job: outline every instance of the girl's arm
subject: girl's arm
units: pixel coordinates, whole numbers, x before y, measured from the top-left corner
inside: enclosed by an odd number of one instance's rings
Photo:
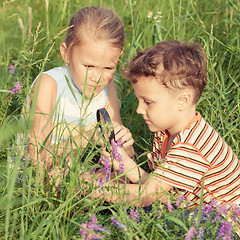
[[[53,128],[53,124],[51,115],[53,111],[56,102],[57,92],[57,85],[54,79],[53,79],[48,75],[44,74],[39,77],[34,86],[31,99],[30,100],[30,106],[34,108],[34,113],[32,125],[29,140],[29,156],[33,159],[35,166],[37,163],[37,159],[39,159],[39,164],[43,164],[43,160],[48,167],[51,164],[47,160],[49,154],[47,150],[43,149],[42,153],[38,156],[38,152],[40,148],[39,143],[43,143],[46,138],[52,129]],[[50,146],[50,141],[51,137],[49,137],[45,145],[48,149]],[[35,107],[33,104],[35,101]]]
[[[105,108],[106,108],[110,116],[113,123],[115,133],[116,141],[120,140],[124,147],[128,153],[129,156],[132,157],[134,156],[134,150],[132,146],[134,142],[132,135],[128,128],[124,127],[120,116],[120,112],[119,101],[115,84],[113,80],[109,83],[108,88],[108,96],[107,103]]]
[[[42,74],[37,80],[34,86],[31,98],[30,103],[31,108],[34,108],[34,113],[32,125],[29,140],[29,150],[28,148],[29,155],[35,165],[39,164],[40,170],[40,174],[42,174],[45,167],[50,171],[53,163],[52,152],[58,156],[61,156],[65,147],[70,151],[71,149],[70,142],[59,143],[55,149],[57,149],[57,153],[53,146],[51,145],[51,132],[53,128],[53,114],[56,103],[57,93],[57,84],[55,80],[50,76],[46,74]],[[87,140],[91,135],[90,131],[89,133],[84,133],[84,137],[79,136],[75,138],[76,143],[84,148],[87,144]],[[45,140],[48,136],[45,146],[39,155],[40,146]]]

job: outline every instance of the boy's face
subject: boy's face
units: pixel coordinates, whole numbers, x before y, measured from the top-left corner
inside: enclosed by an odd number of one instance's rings
[[[116,68],[118,60],[121,54],[121,50],[115,47],[106,41],[94,41],[89,39],[89,41],[73,47],[72,51],[70,56],[68,56],[67,48],[63,44],[62,48],[64,61],[68,64],[72,78],[75,84],[80,91],[83,92],[85,83],[86,81],[85,97],[91,97],[93,93],[95,97],[107,86],[112,79],[114,75]]]
[[[150,130],[150,131],[154,132],[166,130],[171,134],[175,134],[177,130],[178,126],[179,113],[178,104],[178,94],[172,93],[162,85],[157,82],[154,78],[150,77],[140,77],[138,81],[133,84],[134,92],[139,102],[137,110],[136,109],[137,113],[142,115],[144,119]]]

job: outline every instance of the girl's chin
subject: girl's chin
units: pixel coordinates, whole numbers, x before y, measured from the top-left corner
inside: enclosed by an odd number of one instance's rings
[[[85,96],[88,98],[95,97],[101,92],[101,88],[95,88],[97,89],[92,88],[90,89],[89,90],[85,92]]]

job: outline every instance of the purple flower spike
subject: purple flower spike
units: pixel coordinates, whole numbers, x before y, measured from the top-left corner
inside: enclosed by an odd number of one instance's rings
[[[190,228],[187,233],[185,239],[186,240],[190,240],[194,237],[197,232],[195,226],[194,226],[190,227]]]
[[[179,195],[176,201],[176,206],[179,207],[184,200],[184,196],[183,195]]]
[[[228,208],[226,204],[225,203],[221,203],[223,204],[217,205],[216,209],[219,214],[221,215],[227,212],[228,210]]]
[[[232,224],[228,222],[224,221],[222,221],[222,223],[219,229],[218,233],[218,237],[222,237],[223,240],[229,240],[231,239],[232,231]]]
[[[171,212],[173,211],[173,207],[171,203],[170,202],[169,200],[167,203],[168,211]]]
[[[94,214],[90,216],[90,218],[93,224],[97,224],[97,219],[95,215],[96,214]]]
[[[7,68],[9,69],[9,74],[15,74],[15,66],[11,65]]]
[[[198,239],[203,239],[204,237],[205,230],[204,227],[200,227],[198,230],[197,240]]]
[[[22,91],[21,87],[22,89],[22,84],[18,82],[17,81],[14,85],[15,88],[10,91],[11,94],[15,94]]]
[[[97,219],[95,215],[94,214],[90,216],[91,222],[86,222],[82,224],[79,231],[82,236],[82,237],[84,240],[99,239],[103,239],[106,238],[99,233],[101,232],[97,232],[95,231],[100,231],[110,233],[110,232],[101,226],[102,225],[97,224]]]
[[[100,161],[104,162],[104,166],[106,174],[105,177],[107,182],[108,182],[110,177],[111,171],[111,165],[107,157],[102,158],[104,159],[101,158]]]
[[[128,216],[128,218],[133,220],[135,222],[139,222],[139,218],[140,214],[136,208],[135,212],[132,208],[130,211],[130,216]]]
[[[124,231],[127,231],[127,227],[119,221],[118,221],[114,215],[113,217],[112,215],[111,220],[114,225],[115,226],[119,228]]]
[[[124,167],[122,155],[118,152],[117,147],[117,146],[121,146],[120,144],[118,145],[118,143],[117,143],[113,140],[112,139],[111,144],[113,151],[113,158],[118,161],[119,161],[119,174],[122,174],[123,173],[123,169]]]

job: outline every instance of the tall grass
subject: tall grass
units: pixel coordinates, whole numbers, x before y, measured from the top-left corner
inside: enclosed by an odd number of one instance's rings
[[[92,186],[88,189],[83,185],[79,175],[80,170],[94,168],[94,160],[100,152],[93,146],[89,145],[84,154],[85,160],[84,165],[79,165],[76,159],[82,157],[80,150],[77,158],[72,157],[73,167],[61,184],[60,192],[54,183],[40,184],[37,178],[38,171],[27,158],[22,162],[22,149],[16,146],[15,137],[17,133],[22,133],[27,137],[31,121],[27,120],[26,124],[20,120],[21,108],[32,82],[40,72],[63,64],[59,51],[59,45],[63,41],[66,28],[71,17],[76,10],[82,7],[92,5],[108,7],[116,11],[124,22],[127,40],[115,77],[121,104],[121,114],[124,124],[129,127],[135,140],[136,160],[147,170],[146,155],[151,149],[151,143],[152,135],[141,119],[136,113],[137,102],[134,96],[130,83],[121,77],[120,70],[138,51],[150,47],[158,41],[173,39],[184,41],[193,39],[201,44],[207,52],[208,60],[208,84],[197,106],[198,110],[202,115],[223,137],[239,157],[240,128],[239,124],[240,106],[240,75],[239,71],[240,55],[239,31],[240,17],[240,2],[232,0],[195,1],[191,0],[170,0],[166,1],[154,0],[137,1],[125,0],[92,0],[88,1],[66,0],[55,1],[41,0],[30,1],[26,0],[3,0],[0,10],[1,29],[0,34],[0,90],[0,155],[0,239],[81,239],[79,232],[82,223],[89,221],[89,215],[96,214],[99,222],[112,233],[105,233],[106,239],[183,239],[189,227],[188,219],[179,220],[181,210],[169,215],[166,210],[162,210],[165,222],[143,214],[140,222],[131,221],[125,211],[131,206],[127,204],[107,204],[99,199],[94,200],[89,197]],[[127,226],[128,232],[117,230],[109,219],[113,214]],[[11,95],[9,91],[18,80],[23,86],[21,94]],[[8,68],[10,64],[16,66],[15,74],[8,74]],[[86,190],[86,196],[79,197],[79,192],[73,190],[77,186],[82,191]],[[7,157],[10,153],[15,156],[13,168]],[[179,223],[168,229],[164,224],[168,221]],[[176,228],[181,230],[181,234],[176,234]],[[212,236],[215,236],[216,229],[212,229]],[[209,235],[206,235],[206,239],[215,239]],[[155,209],[156,214],[160,209]]]

